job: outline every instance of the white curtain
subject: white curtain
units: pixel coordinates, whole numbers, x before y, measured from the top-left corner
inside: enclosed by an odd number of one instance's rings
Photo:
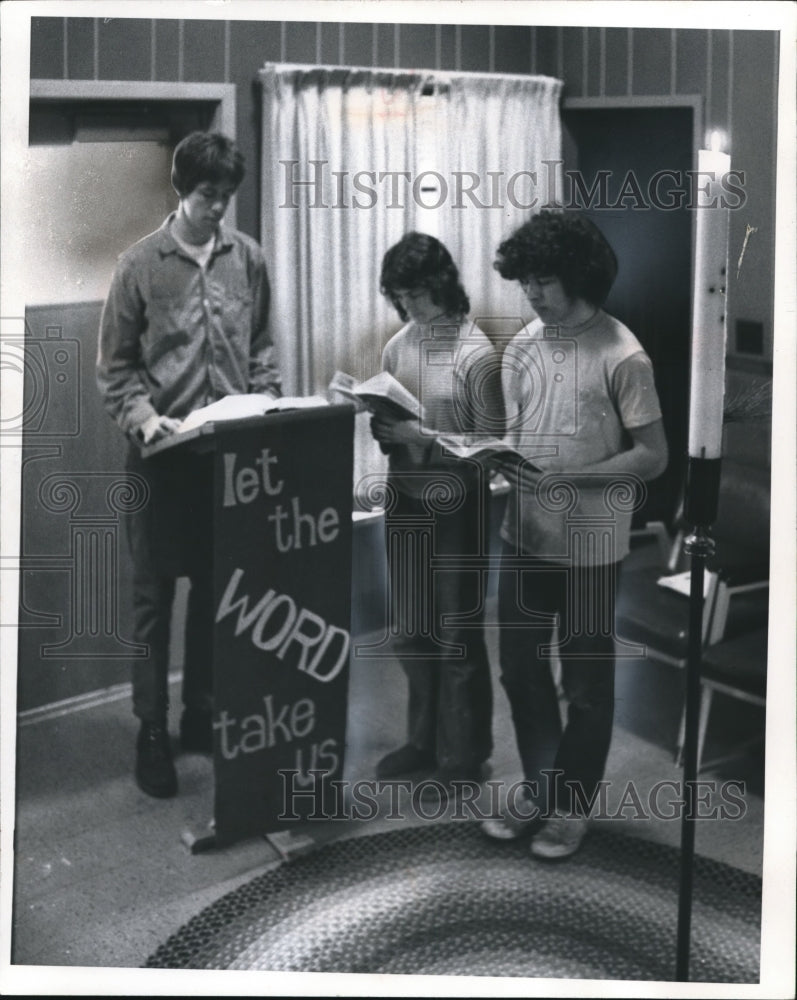
[[[269,64],[263,70],[262,240],[269,260],[273,286],[272,323],[288,394],[323,392],[336,368],[364,378],[379,370],[382,346],[399,324],[395,313],[378,292],[382,254],[412,227],[435,233],[448,247],[460,267],[474,315],[489,332],[501,336],[530,316],[519,286],[502,280],[492,266],[498,243],[561,189],[561,130],[559,108],[562,82],[554,78],[291,67]]]
[[[438,87],[445,102],[446,142],[443,150],[444,174],[452,178],[437,235],[449,247],[459,263],[464,285],[471,299],[471,314],[489,335],[500,339],[517,331],[520,318],[526,323],[532,315],[518,283],[504,281],[492,266],[498,246],[512,231],[556,197],[561,197],[561,126],[559,106],[562,82],[553,78],[449,75],[446,86]],[[463,190],[473,184],[472,198]]]
[[[503,281],[492,268],[497,243],[547,200],[547,171],[558,172],[561,147],[559,108],[561,81],[545,77],[510,77],[292,66],[267,64],[259,75],[263,86],[262,239],[272,282],[271,322],[287,395],[323,393],[336,369],[364,379],[380,371],[382,348],[401,321],[379,291],[380,264],[386,250],[412,228],[434,233],[444,242],[459,265],[474,316],[497,341],[511,336],[530,315],[517,284]],[[366,472],[382,471],[385,462],[360,415],[355,434],[355,485]]]
[[[425,79],[421,75],[383,71],[301,69],[268,65],[261,73],[264,89],[263,112],[263,186],[262,239],[273,279],[272,326],[288,394],[322,393],[337,368],[362,379],[380,371],[382,346],[397,324],[395,312],[379,293],[379,277],[383,253],[414,224],[413,206],[402,188],[394,198],[389,172],[415,172],[416,103]]]

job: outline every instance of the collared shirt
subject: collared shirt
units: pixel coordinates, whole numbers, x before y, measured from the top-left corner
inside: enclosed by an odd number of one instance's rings
[[[231,393],[264,392],[280,395],[281,382],[267,325],[270,290],[263,252],[254,240],[235,230],[220,226],[208,265],[204,268],[182,250],[171,233],[172,213],[158,230],[138,242],[120,256],[101,317],[96,376],[107,409],[125,433],[131,436],[154,414],[181,419],[193,410]]]

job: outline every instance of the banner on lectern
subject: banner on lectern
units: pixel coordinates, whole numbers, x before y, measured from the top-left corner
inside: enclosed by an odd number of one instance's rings
[[[273,416],[251,425],[217,426],[215,447],[214,586],[215,597],[214,704],[215,837],[220,843],[295,827],[300,820],[321,819],[329,801],[329,782],[343,777],[350,647],[352,463],[353,415],[349,407],[332,407]]]

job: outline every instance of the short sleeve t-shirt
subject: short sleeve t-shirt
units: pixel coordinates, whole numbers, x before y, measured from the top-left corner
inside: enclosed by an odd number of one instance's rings
[[[518,550],[551,561],[572,564],[600,564],[618,561],[628,554],[632,508],[619,476],[614,490],[606,477],[577,476],[579,468],[610,458],[629,447],[628,431],[660,420],[661,414],[651,361],[632,332],[621,323],[601,310],[579,327],[559,329],[535,320],[516,335],[505,350],[502,365],[502,383],[507,419],[507,439],[543,472],[550,466],[575,474],[564,488],[549,480],[550,489],[512,489],[500,535]]]
[[[437,319],[431,327],[409,322],[389,340],[383,351],[382,366],[422,403],[424,410],[424,423],[421,430],[429,435],[429,444],[398,446],[392,449],[389,462],[391,481],[400,491],[418,498],[440,474],[455,475],[462,479],[469,490],[479,481],[474,467],[445,456],[436,434],[495,434],[503,416],[498,356],[486,335],[472,320]]]

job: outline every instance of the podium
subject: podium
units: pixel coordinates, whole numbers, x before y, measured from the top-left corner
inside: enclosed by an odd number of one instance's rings
[[[168,441],[170,447],[206,454],[213,475],[214,739],[214,815],[207,831],[182,838],[194,853],[246,838],[295,829],[302,820],[322,818],[333,801],[333,782],[343,775],[350,657],[353,440],[354,415],[351,406],[330,405],[208,424]]]

